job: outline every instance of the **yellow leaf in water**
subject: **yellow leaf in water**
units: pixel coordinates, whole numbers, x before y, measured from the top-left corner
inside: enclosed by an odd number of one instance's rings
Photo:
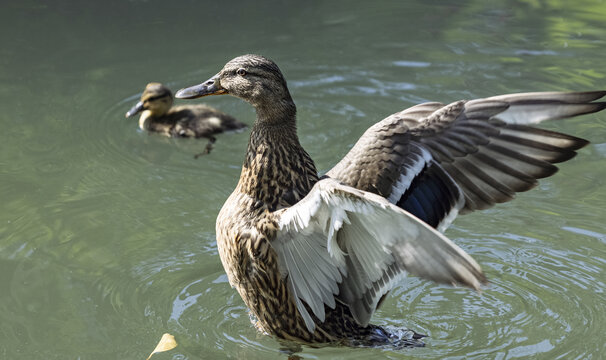
[[[174,336],[171,335],[167,333],[165,333],[154,350],[149,356],[147,359],[148,360],[155,354],[161,352],[167,351],[172,349],[176,347],[177,345]]]

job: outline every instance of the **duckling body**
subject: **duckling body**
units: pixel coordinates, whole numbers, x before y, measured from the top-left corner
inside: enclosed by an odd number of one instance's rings
[[[172,137],[207,138],[214,142],[213,135],[227,131],[237,130],[245,128],[246,124],[240,122],[233,117],[205,104],[172,106],[173,96],[171,91],[160,83],[149,83],[146,87],[139,102],[125,114],[127,118],[140,113],[139,126],[142,130],[159,133],[165,136]]]
[[[255,318],[258,329],[283,339],[312,343],[338,342],[354,345],[371,345],[393,343],[393,337],[381,327],[370,324],[370,318],[383,299],[407,272],[439,283],[456,284],[478,289],[486,280],[479,264],[441,233],[456,215],[511,200],[516,192],[528,190],[536,185],[538,179],[552,174],[558,169],[552,164],[570,159],[587,141],[567,135],[531,127],[524,124],[600,111],[606,104],[592,101],[604,96],[606,92],[514,94],[449,104],[433,103],[421,104],[390,116],[369,128],[347,155],[321,179],[311,158],[299,143],[296,130],[296,109],[281,71],[271,60],[257,55],[245,55],[229,61],[216,76],[202,84],[178,91],[177,98],[193,98],[209,95],[230,94],[249,102],[257,112],[239,182],[219,213],[216,225],[218,251],[231,285],[237,290]]]
[[[204,104],[189,106],[184,105],[172,107],[166,114],[160,116],[154,115],[150,110],[145,110],[141,115],[139,121],[139,127],[143,130],[156,132],[169,137],[178,137],[207,138],[213,135],[227,131],[243,129],[247,126],[231,116]]]

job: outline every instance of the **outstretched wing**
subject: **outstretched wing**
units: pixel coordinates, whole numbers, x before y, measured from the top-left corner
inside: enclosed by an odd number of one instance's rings
[[[353,187],[381,195],[435,227],[445,228],[458,210],[467,211],[487,208],[494,204],[511,200],[517,192],[529,190],[537,184],[537,179],[552,175],[558,168],[551,164],[571,159],[578,149],[586,145],[588,141],[571,136],[528,126],[545,120],[564,118],[600,111],[606,107],[606,102],[593,102],[606,95],[606,91],[561,93],[555,92],[513,94],[469,101],[459,101],[446,105],[439,103],[424,103],[392,115],[368,129],[350,151],[327,175]],[[463,200],[457,201],[459,192],[463,194]]]
[[[272,244],[277,254],[281,272],[287,279],[290,289],[296,300],[298,309],[310,331],[314,330],[314,322],[305,304],[321,322],[325,319],[324,305],[335,308],[335,298],[348,305],[358,324],[367,325],[379,301],[407,271],[413,274],[439,283],[458,284],[478,289],[485,278],[478,264],[454,243],[422,221],[377,195],[342,185],[335,180],[328,178],[318,182],[306,197],[292,207],[278,211],[279,230],[276,239]]]

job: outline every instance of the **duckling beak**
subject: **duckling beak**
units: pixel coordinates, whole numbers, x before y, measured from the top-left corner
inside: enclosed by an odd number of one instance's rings
[[[144,106],[143,102],[139,101],[136,105],[131,108],[125,115],[126,118],[130,117],[144,110]]]
[[[198,85],[193,86],[179,90],[175,95],[176,98],[185,99],[193,99],[205,96],[214,95],[220,95],[227,94],[227,91],[221,87],[218,74],[210,79]]]

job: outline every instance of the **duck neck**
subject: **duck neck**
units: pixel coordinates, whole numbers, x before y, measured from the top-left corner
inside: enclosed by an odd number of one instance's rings
[[[312,159],[299,143],[296,128],[296,108],[291,99],[290,104],[282,103],[272,107],[256,107],[257,113],[257,118],[253,126],[239,184],[240,191],[246,193],[256,201],[261,201],[271,211],[293,205],[308,193],[318,179],[316,169]]]
[[[264,102],[260,104],[256,104],[255,107],[257,115],[255,125],[260,124],[292,125],[295,131],[294,135],[296,138],[296,106],[288,93],[285,97],[277,101]]]

